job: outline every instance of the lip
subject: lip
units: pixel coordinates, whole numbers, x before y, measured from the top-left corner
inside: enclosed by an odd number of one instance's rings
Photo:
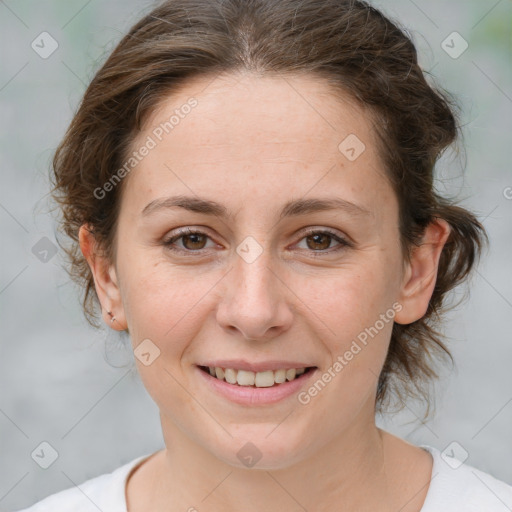
[[[275,371],[280,369],[305,368],[314,366],[316,365],[294,361],[270,360],[257,363],[248,361],[241,359],[233,359],[229,360],[220,360],[201,362],[197,366],[217,367],[225,369],[226,368],[257,372],[261,372],[270,370]]]
[[[266,387],[260,388],[230,384],[214,377],[197,366],[195,370],[199,373],[199,378],[203,380],[209,389],[237,404],[254,406],[271,404],[276,403],[298,393],[301,388],[306,386],[317,372],[318,367],[312,368],[308,371],[292,381],[288,381],[271,387]],[[299,368],[304,366],[298,366]]]

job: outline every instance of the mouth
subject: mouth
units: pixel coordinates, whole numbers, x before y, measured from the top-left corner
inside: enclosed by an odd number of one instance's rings
[[[231,368],[213,367],[198,365],[198,368],[207,374],[216,379],[238,387],[255,388],[275,388],[280,386],[285,383],[303,379],[311,372],[317,368],[316,366],[286,369],[270,370],[258,372],[254,372],[245,370],[239,370]]]

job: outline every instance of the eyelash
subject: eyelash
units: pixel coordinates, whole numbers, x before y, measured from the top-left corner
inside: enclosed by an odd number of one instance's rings
[[[342,250],[348,247],[352,247],[352,244],[332,231],[324,229],[325,230],[318,230],[312,229],[302,234],[304,236],[299,240],[301,241],[309,236],[320,234],[327,235],[340,244],[337,248],[333,249],[331,248],[324,250],[315,251],[311,250],[311,253],[316,257],[326,254],[328,254]],[[206,249],[193,250],[177,248],[174,244],[174,242],[188,235],[192,235],[196,234],[200,235],[204,235],[210,238],[207,234],[201,231],[189,228],[185,228],[178,231],[178,233],[163,241],[163,245],[172,252],[185,254],[198,253]]]

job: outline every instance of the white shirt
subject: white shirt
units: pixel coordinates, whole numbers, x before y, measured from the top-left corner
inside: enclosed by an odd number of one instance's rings
[[[432,475],[427,495],[421,512],[510,512],[512,508],[512,486],[466,464],[462,464],[457,458],[449,458],[437,449],[426,445],[419,446],[431,453],[433,460]],[[125,493],[127,479],[131,471],[140,463],[153,454],[148,454],[135,459],[109,473],[89,479],[79,486],[64,490],[47,497],[34,505],[18,512],[91,512],[127,512]]]

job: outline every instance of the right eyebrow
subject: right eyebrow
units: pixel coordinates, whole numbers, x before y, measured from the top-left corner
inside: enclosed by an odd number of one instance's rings
[[[304,215],[321,211],[340,209],[351,215],[360,216],[372,215],[371,211],[360,205],[348,201],[338,197],[302,199],[292,200],[285,204],[281,211],[279,218]],[[208,199],[196,197],[179,195],[156,199],[147,204],[141,212],[142,216],[147,216],[163,209],[179,207],[193,212],[217,216],[223,218],[230,217],[227,208],[223,205],[219,203]]]

